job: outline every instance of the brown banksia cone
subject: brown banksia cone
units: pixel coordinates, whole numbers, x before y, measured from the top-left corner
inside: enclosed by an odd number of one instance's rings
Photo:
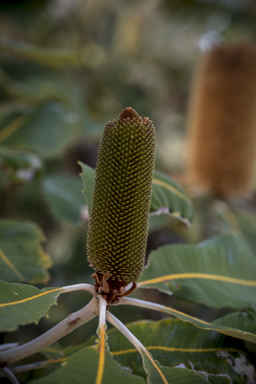
[[[204,56],[196,74],[192,90],[188,125],[189,141],[189,155],[188,162],[190,179],[193,183],[201,186],[206,190],[218,197],[224,198],[237,193],[250,191],[252,183],[256,143],[256,48],[253,44],[226,45],[222,44],[214,48]]]
[[[96,269],[95,279],[98,292],[111,295],[114,290],[117,297],[121,295],[125,286],[131,282],[135,283],[140,276],[144,267],[146,244],[148,233],[148,224],[155,156],[155,129],[153,123],[146,117],[142,119],[133,108],[126,108],[121,113],[117,121],[106,123],[100,145],[96,169],[96,175],[91,214],[89,224],[87,246],[90,265]],[[113,294],[110,301],[115,300],[115,294]]]

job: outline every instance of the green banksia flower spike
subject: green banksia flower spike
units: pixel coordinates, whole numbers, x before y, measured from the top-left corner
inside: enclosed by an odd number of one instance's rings
[[[106,123],[99,149],[91,214],[88,231],[88,258],[90,265],[96,269],[96,288],[100,286],[99,293],[116,290],[120,293],[124,291],[124,287],[131,282],[136,282],[140,276],[144,266],[152,185],[155,155],[155,129],[153,123],[147,117],[141,118],[133,108],[126,108],[121,113],[117,121]],[[101,284],[102,279],[106,280]]]

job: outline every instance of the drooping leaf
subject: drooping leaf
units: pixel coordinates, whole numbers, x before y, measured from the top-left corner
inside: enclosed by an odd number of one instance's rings
[[[0,50],[17,55],[22,58],[37,62],[41,64],[49,66],[54,68],[69,65],[67,66],[75,67],[79,66],[78,56],[76,52],[70,52],[47,48],[45,47],[27,43],[14,41],[12,40],[1,38],[0,41]]]
[[[126,370],[121,368],[117,362],[112,359],[110,353],[106,352],[105,357],[105,361],[103,373],[103,378],[101,383],[96,381],[99,363],[99,354],[97,351],[97,347],[89,347],[83,349],[74,355],[65,360],[65,365],[57,370],[42,378],[30,381],[29,384],[56,384],[85,383],[92,384],[90,383],[104,384],[116,383],[129,384],[145,384],[145,380],[141,377],[133,375]]]
[[[249,309],[251,310],[244,311],[234,312],[222,317],[217,319],[212,322],[215,325],[220,325],[222,326],[235,328],[239,330],[256,334],[256,316],[255,309]]]
[[[227,362],[217,355],[217,352],[221,350],[227,351],[233,358],[238,357],[240,353],[244,351],[244,348],[240,342],[215,332],[200,330],[191,324],[183,322],[179,320],[170,319],[156,322],[148,321],[141,321],[129,324],[127,327],[142,343],[152,354],[154,358],[160,362],[161,366],[172,367],[180,364],[191,370],[192,366],[197,371],[203,371],[208,377],[220,374],[224,375],[237,382],[242,383],[244,379],[234,371],[234,370]],[[127,366],[131,368],[135,374],[145,375],[141,366],[141,358],[136,349],[132,347],[129,341],[115,329],[108,331],[108,344],[115,359],[123,366]]]
[[[170,294],[173,294],[180,299],[203,304],[217,309],[223,307],[228,307],[234,309],[246,309],[256,304],[256,269],[255,256],[243,238],[239,236],[231,234],[226,234],[221,236],[205,241],[198,245],[167,245],[151,253],[148,266],[145,268],[139,283],[140,287],[153,287]]]
[[[80,175],[82,179],[84,188],[83,192],[86,199],[89,213],[90,213],[91,209],[92,199],[94,183],[95,175],[95,170],[89,166],[81,162],[79,162],[79,166],[80,165],[82,169],[82,173]]]
[[[151,205],[151,213],[166,213],[185,222],[188,226],[193,217],[193,207],[191,202],[182,189],[172,178],[160,172],[155,170],[154,174],[153,183],[153,187]]]
[[[74,127],[70,113],[61,103],[49,103],[39,107],[36,109],[28,109],[22,112],[13,112],[4,116],[0,122],[0,142],[1,144],[15,148],[35,151],[44,157],[51,156],[64,149],[72,138],[74,134]]]
[[[58,288],[45,291],[29,285],[8,283],[0,280],[0,328],[1,332],[9,331],[13,331],[17,329],[19,325],[34,323],[38,322],[42,317],[47,315],[50,307],[56,303],[57,296],[62,292],[62,288]]]
[[[44,194],[49,205],[54,215],[59,219],[66,220],[73,224],[78,225],[81,221],[81,211],[85,204],[84,198],[82,192],[82,184],[80,178],[70,174],[53,174],[42,179],[42,185]]]
[[[15,282],[46,283],[50,277],[46,269],[51,267],[51,262],[49,256],[45,253],[41,247],[41,242],[45,240],[41,230],[35,223],[21,222],[17,222],[6,220],[0,220],[0,279],[10,282]]]
[[[216,331],[225,335],[231,336],[236,338],[254,343],[256,343],[256,334],[246,331],[235,328],[232,324],[227,326],[216,324],[216,320],[212,323],[208,322],[184,313],[173,308],[158,304],[136,299],[126,298],[122,298],[122,304],[123,304],[141,307],[159,311],[168,314],[177,318],[185,322],[191,323],[200,329]]]

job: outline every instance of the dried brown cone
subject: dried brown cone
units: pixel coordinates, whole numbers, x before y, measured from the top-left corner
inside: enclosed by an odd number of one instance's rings
[[[189,157],[188,161],[190,180],[216,196],[224,198],[237,193],[251,191],[256,143],[256,47],[251,44],[227,45],[223,44],[215,47],[205,55],[197,71],[192,91],[188,124],[189,140]]]
[[[121,113],[117,121],[107,123],[105,127],[100,145],[96,171],[96,175],[91,214],[89,223],[87,247],[89,264],[96,269],[95,279],[98,292],[110,295],[115,290],[122,294],[122,288],[131,282],[135,283],[139,278],[144,267],[146,244],[148,233],[148,225],[155,155],[155,129],[153,123],[147,117],[141,118],[133,108],[126,108]],[[113,294],[110,301],[116,299]]]

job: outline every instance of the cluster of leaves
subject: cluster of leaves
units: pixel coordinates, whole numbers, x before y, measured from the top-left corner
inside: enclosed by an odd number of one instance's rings
[[[173,316],[178,319],[167,319],[156,322],[146,320],[130,324],[128,328],[146,347],[160,364],[162,373],[167,382],[174,383],[182,379],[191,382],[227,383],[232,382],[242,383],[253,382],[255,372],[250,360],[250,352],[241,340],[256,343],[255,315],[255,254],[243,238],[230,232],[197,245],[166,245],[151,253],[148,264],[139,282],[141,288],[154,288],[175,296],[182,300],[198,303],[217,309],[227,307],[231,310],[229,314],[210,323],[172,308],[136,300],[122,304],[145,306]],[[12,331],[22,324],[38,322],[41,317],[47,315],[50,306],[56,303],[57,296],[65,292],[66,287],[42,290],[30,285],[10,283],[14,281],[43,282],[47,277],[46,269],[49,265],[49,259],[40,248],[42,234],[36,225],[1,220],[1,278],[6,281],[1,281],[1,315],[0,326],[2,331]],[[33,383],[55,382],[69,382],[77,380],[90,372],[90,382],[96,382],[99,363],[99,354],[95,345],[95,336],[85,343],[68,349],[50,348],[41,351],[46,355],[45,366],[58,366],[54,372],[44,378],[33,380]],[[130,342],[116,330],[109,330],[108,335],[109,352],[106,352],[102,382],[108,382],[110,376],[126,382],[144,382],[143,377],[148,374],[148,383],[159,383],[161,379],[155,372],[151,360],[144,356],[142,369],[140,356],[135,348],[131,348]],[[153,213],[160,212],[163,207],[169,207],[169,213],[190,221],[193,212],[191,203],[182,190],[168,177],[156,171],[154,179],[151,209]],[[91,204],[94,174],[93,169],[81,163],[85,194],[89,213]],[[133,375],[121,369],[118,363],[133,370]],[[14,372],[19,372],[19,367],[13,367]],[[59,368],[59,363],[65,361],[65,365]],[[176,366],[184,369],[170,368]]]
[[[256,323],[255,238],[256,228],[249,216],[242,211],[232,210],[225,205],[216,205],[213,213],[219,235],[197,245],[166,245],[152,252],[139,283],[142,293],[147,287],[177,298],[184,304],[188,301],[218,310],[216,320],[209,321],[169,306],[165,295],[166,306],[135,299],[123,299],[121,304],[147,308],[163,313],[165,318],[159,321],[145,320],[128,324],[127,328],[150,352],[137,348],[121,332],[122,328],[111,314],[112,307],[106,320],[116,327],[108,331],[106,346],[100,341],[101,353],[94,335],[82,344],[65,348],[58,344],[42,348],[43,361],[22,365],[12,364],[8,367],[14,375],[29,369],[44,368],[39,379],[35,375],[23,380],[30,383],[58,383],[83,382],[85,377],[88,383],[108,383],[114,381],[125,383],[177,383],[183,381],[189,383],[255,383],[254,345],[256,338]],[[85,199],[81,192],[82,182],[77,175],[60,172],[53,164],[63,156],[68,145],[84,135],[91,140],[98,139],[99,128],[90,122],[84,110],[82,100],[69,83],[44,73],[23,81],[15,80],[1,69],[1,90],[8,102],[1,111],[0,122],[0,156],[1,212],[3,217],[0,221],[0,331],[5,333],[16,331],[20,325],[36,323],[43,317],[48,315],[50,307],[56,304],[58,295],[81,288],[75,286],[39,289],[49,281],[50,276],[48,270],[53,264],[41,244],[45,239],[41,226],[47,234],[48,223],[55,220],[77,226],[84,221],[84,233],[91,204],[94,176],[94,169],[80,162]],[[151,208],[150,228],[159,229],[165,216],[189,227],[193,216],[192,203],[181,188],[169,177],[155,170]],[[79,66],[79,61],[75,53],[69,54],[1,41],[0,49],[33,61],[57,67],[64,65]],[[8,351],[4,343],[0,348],[1,363],[5,361]],[[38,210],[48,214],[46,223],[38,217]],[[103,348],[107,349],[102,361]],[[9,350],[17,346],[9,344]],[[35,223],[23,220],[34,219]],[[81,258],[86,259],[86,255],[82,253]]]
[[[230,313],[211,322],[189,315],[174,308],[141,300],[123,298],[120,304],[139,306],[159,311],[176,318],[154,322],[145,320],[130,324],[125,332],[118,321],[111,313],[111,308],[107,313],[107,320],[117,328],[109,331],[104,360],[101,356],[104,351],[104,336],[101,335],[100,354],[94,336],[84,343],[72,348],[61,349],[59,345],[54,348],[48,348],[41,350],[46,358],[38,367],[55,367],[54,371],[46,376],[30,381],[30,383],[69,382],[80,380],[86,375],[89,382],[106,383],[117,378],[120,382],[143,383],[146,377],[149,383],[175,383],[181,381],[199,383],[240,383],[253,382],[255,375],[254,367],[251,361],[252,357],[248,343],[256,343],[255,315],[255,294],[256,290],[254,254],[252,249],[242,237],[229,232],[196,245],[166,245],[151,253],[146,267],[139,281],[139,288],[154,288],[183,300],[203,304],[214,309],[229,308]],[[33,223],[3,219],[0,224],[1,248],[1,282],[0,327],[3,332],[15,331],[19,325],[38,322],[40,318],[48,314],[49,309],[56,301],[59,294],[75,290],[84,289],[84,285],[46,289],[41,290],[34,286],[15,282],[27,282],[31,284],[41,284],[47,282],[49,276],[47,270],[51,264],[49,257],[41,248],[41,243],[44,239],[40,228]],[[77,178],[58,175],[42,177],[42,187],[49,205],[54,213],[60,218],[76,222],[85,203]],[[181,188],[169,177],[155,170],[153,182],[151,209],[151,216],[166,214],[189,225],[193,215],[192,203]],[[5,186],[17,182],[13,175],[26,168],[31,153],[17,151],[15,143],[1,147],[1,154]],[[80,162],[88,215],[90,213],[94,176],[94,169]],[[0,354],[2,364],[15,348],[3,345]],[[134,341],[138,348],[133,348],[130,343],[133,337],[138,338],[147,349],[145,350]],[[28,366],[10,366],[12,373],[28,369]],[[2,128],[1,132],[9,132],[9,140],[15,135],[7,125]],[[75,327],[79,317],[73,314],[68,323]],[[121,368],[122,366],[132,370],[132,374]],[[14,132],[22,132],[23,125]],[[13,358],[14,362],[20,358]]]

